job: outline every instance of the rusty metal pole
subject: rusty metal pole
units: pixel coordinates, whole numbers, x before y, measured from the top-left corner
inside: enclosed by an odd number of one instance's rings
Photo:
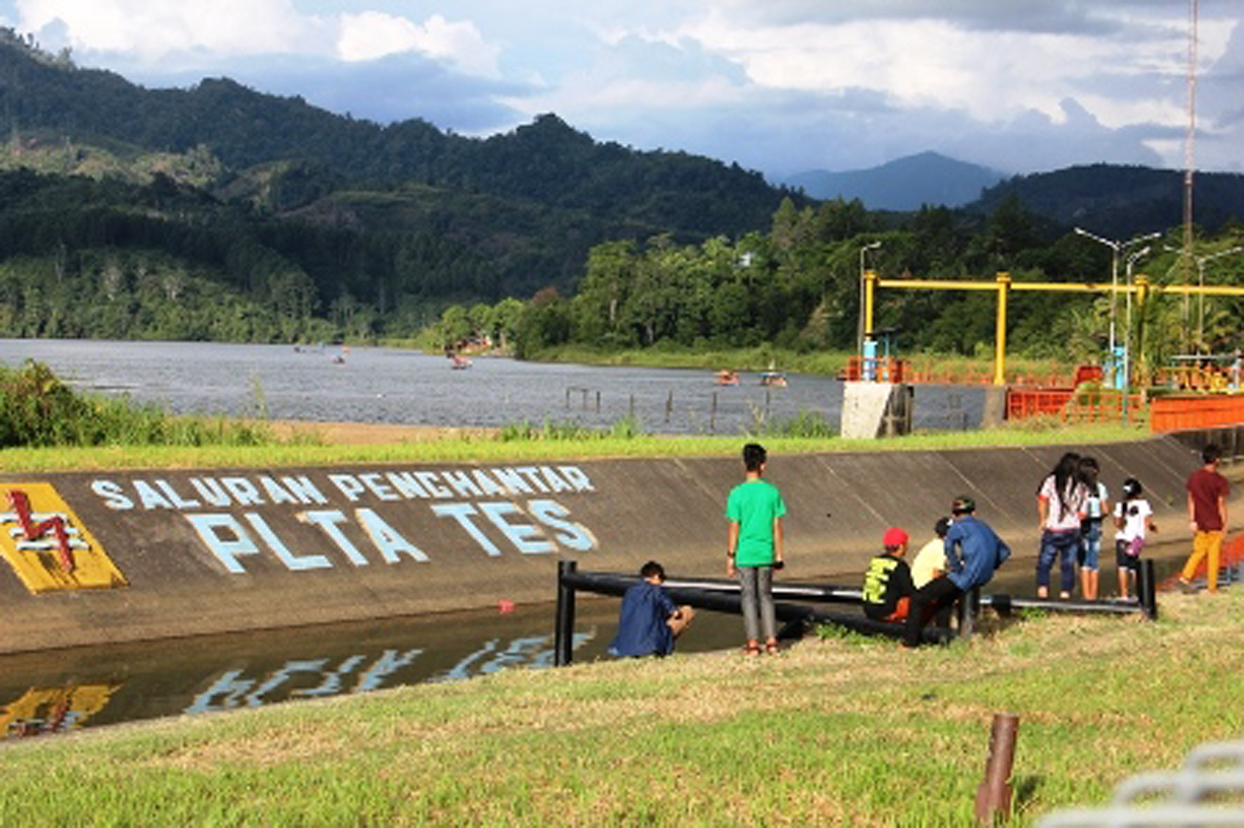
[[[1012,712],[994,714],[984,780],[978,788],[975,806],[975,816],[978,825],[993,825],[998,820],[1005,822],[1011,811],[1012,788],[1010,783],[1018,725],[1018,716]]]

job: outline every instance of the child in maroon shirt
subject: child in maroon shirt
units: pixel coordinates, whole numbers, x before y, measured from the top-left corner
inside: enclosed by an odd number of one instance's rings
[[[1186,484],[1190,527],[1194,533],[1193,550],[1180,576],[1181,585],[1189,586],[1198,566],[1203,559],[1207,559],[1207,591],[1216,594],[1221,546],[1228,519],[1226,499],[1229,491],[1228,480],[1216,471],[1222,454],[1218,446],[1211,444],[1202,449],[1202,458],[1204,465],[1189,477]]]

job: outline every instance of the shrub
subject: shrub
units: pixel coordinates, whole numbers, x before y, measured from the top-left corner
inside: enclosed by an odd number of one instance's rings
[[[263,424],[190,417],[173,417],[156,405],[136,403],[125,397],[121,398],[79,394],[56,376],[46,364],[29,359],[19,371],[0,367],[0,447],[29,447],[111,445],[207,445],[212,444],[259,445],[271,442],[271,435]]]

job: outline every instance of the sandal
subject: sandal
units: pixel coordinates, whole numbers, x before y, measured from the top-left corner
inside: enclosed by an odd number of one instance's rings
[[[748,657],[756,657],[760,655],[760,648],[757,642],[749,642],[743,649],[744,654]]]
[[[779,644],[775,641],[768,641],[765,646],[766,652],[771,655],[777,655],[780,651]]]

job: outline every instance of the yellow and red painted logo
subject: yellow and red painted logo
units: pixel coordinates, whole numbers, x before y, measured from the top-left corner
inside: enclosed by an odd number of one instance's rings
[[[80,521],[50,483],[13,483],[0,485],[0,552],[29,591],[35,594],[52,591],[127,586],[126,580],[97,541]]]
[[[101,683],[97,684],[71,684],[64,687],[31,688],[19,699],[0,708],[0,738],[37,736],[66,732],[75,728],[105,707],[112,696],[122,685],[118,683]]]

